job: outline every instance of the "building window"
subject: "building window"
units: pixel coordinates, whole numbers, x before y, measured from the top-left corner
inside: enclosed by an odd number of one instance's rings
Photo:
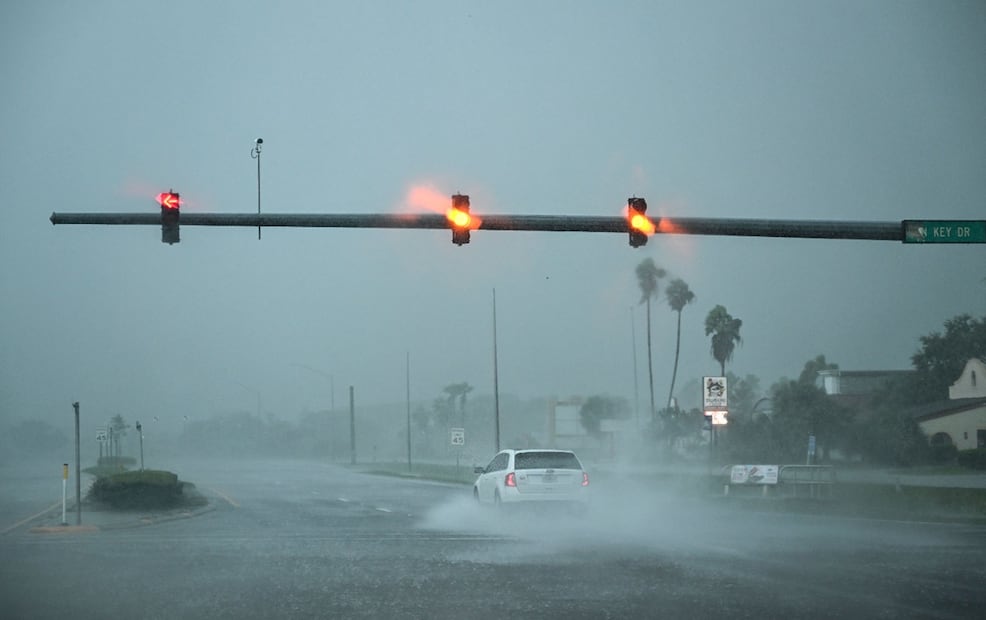
[[[974,388],[977,384],[977,380],[976,373],[973,369],[973,371],[971,371],[971,383]]]
[[[977,429],[977,448],[986,448],[986,430],[982,429]]]

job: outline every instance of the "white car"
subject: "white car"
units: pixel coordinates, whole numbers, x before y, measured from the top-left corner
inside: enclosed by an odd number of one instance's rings
[[[474,472],[478,475],[473,491],[475,500],[481,504],[502,505],[528,503],[568,503],[582,509],[588,500],[589,476],[575,454],[569,450],[537,449],[516,450],[508,449],[499,452],[486,467],[475,467]]]

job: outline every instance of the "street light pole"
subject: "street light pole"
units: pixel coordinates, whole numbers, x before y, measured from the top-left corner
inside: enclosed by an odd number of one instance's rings
[[[261,169],[260,165],[261,161],[261,154],[263,139],[258,137],[255,142],[255,145],[251,152],[251,157],[257,160],[257,213],[259,218],[261,211]],[[258,222],[258,240],[261,240],[261,227]]]
[[[412,472],[411,439],[411,412],[410,389],[410,356],[409,351],[406,354],[406,415],[407,437],[407,452],[408,472]]]
[[[138,433],[140,449],[140,470],[143,471],[144,469],[144,458],[143,441],[142,426],[140,422],[136,420],[136,429]]]
[[[256,398],[257,414],[258,419],[262,417],[262,411],[263,407],[262,402],[262,396],[260,391],[238,381],[233,381],[242,388],[254,394]]]
[[[75,476],[76,490],[76,501],[77,525],[81,525],[81,490],[80,469],[81,465],[80,450],[80,421],[79,402],[73,402],[75,426],[75,440],[76,462]]]
[[[351,464],[355,465],[357,461],[356,450],[356,440],[355,417],[354,386],[349,386],[350,416],[350,432]]]
[[[292,363],[290,365],[304,369],[328,379],[330,384],[330,412],[334,410],[335,406],[334,402],[334,374],[326,372],[305,364],[296,363]]]
[[[492,292],[492,307],[493,329],[493,355],[494,377],[494,407],[495,429],[495,453],[500,452],[500,422],[499,399],[498,372],[497,345],[496,314],[496,304],[495,287]]]

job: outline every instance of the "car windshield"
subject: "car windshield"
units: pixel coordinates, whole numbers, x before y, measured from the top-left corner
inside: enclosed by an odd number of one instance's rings
[[[543,452],[520,452],[515,455],[515,469],[519,470],[526,469],[571,469],[575,470],[582,469],[580,462],[573,453],[565,452],[555,452],[545,451]]]

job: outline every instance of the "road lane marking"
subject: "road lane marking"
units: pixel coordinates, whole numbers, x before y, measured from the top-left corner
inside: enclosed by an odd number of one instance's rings
[[[19,527],[34,520],[39,518],[61,506],[62,502],[59,501],[46,508],[40,512],[30,517],[28,517],[0,531],[0,535],[3,535],[18,528]]]
[[[389,509],[381,507],[375,507],[376,510],[380,512],[388,513],[392,513],[393,511]]]

